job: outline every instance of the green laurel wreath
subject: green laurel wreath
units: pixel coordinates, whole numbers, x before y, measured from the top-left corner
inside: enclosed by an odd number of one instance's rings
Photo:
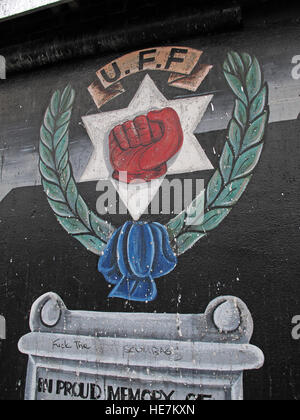
[[[42,178],[42,184],[50,205],[63,228],[89,250],[97,255],[102,255],[105,248],[114,230],[112,226],[95,215],[87,206],[85,202],[79,193],[73,176],[69,156],[69,128],[73,105],[75,97],[75,91],[69,86],[62,92],[56,91],[52,98],[51,103],[46,112],[40,135],[40,171]]]
[[[224,64],[223,69],[227,82],[236,96],[234,113],[229,125],[227,140],[220,159],[218,168],[211,179],[205,192],[199,195],[188,208],[168,223],[167,228],[172,245],[177,255],[183,254],[202,238],[217,227],[228,215],[234,206],[241,197],[251,179],[253,171],[257,165],[263,149],[263,140],[269,117],[268,98],[268,86],[263,81],[261,69],[257,59],[245,53],[230,52]],[[188,224],[186,220],[193,220],[193,225]],[[205,208],[204,215],[201,209]]]
[[[228,128],[228,136],[220,159],[219,166],[209,183],[205,193],[200,194],[187,209],[169,222],[166,227],[173,247],[177,255],[181,255],[191,248],[195,243],[217,227],[225,219],[244,192],[251,178],[262,152],[264,135],[269,116],[268,101],[268,89],[267,84],[263,82],[261,68],[256,58],[249,55],[231,52],[224,64],[223,70],[228,83],[236,97],[234,113]],[[113,233],[115,228],[97,216],[89,209],[78,191],[72,172],[68,149],[69,145],[69,127],[75,95],[74,90],[69,86],[62,92],[56,91],[46,112],[41,130],[40,153],[40,171],[43,185],[48,201],[58,220],[65,230],[84,245],[87,249],[97,255],[102,255]],[[186,223],[193,218],[193,224]],[[200,212],[204,207],[206,212]]]

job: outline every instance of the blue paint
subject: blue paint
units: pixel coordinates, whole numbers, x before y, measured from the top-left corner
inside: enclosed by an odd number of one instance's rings
[[[108,244],[103,256],[99,260],[98,270],[104,275],[107,282],[116,285],[108,297],[144,302],[153,301],[157,296],[157,288],[154,279],[159,278],[173,271],[177,264],[177,259],[171,248],[170,242],[166,228],[158,223],[141,223],[127,222],[115,232]]]

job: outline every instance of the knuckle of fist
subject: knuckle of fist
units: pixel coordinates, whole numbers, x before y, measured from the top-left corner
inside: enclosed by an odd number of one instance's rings
[[[127,121],[122,124],[117,125],[110,133],[109,138],[111,145],[115,144],[125,151],[131,148],[144,147],[161,140],[164,136],[166,127],[169,124],[176,123],[178,117],[176,111],[171,108],[163,108],[165,109],[150,112],[146,115],[137,116],[134,120]]]
[[[122,125],[119,125],[114,128],[113,132],[117,142],[118,142],[121,148],[125,150],[129,148],[129,144],[127,140],[127,137],[124,130]]]
[[[124,129],[126,133],[129,143],[131,147],[136,147],[140,145],[140,141],[139,134],[133,122],[134,121],[129,121],[124,124]]]

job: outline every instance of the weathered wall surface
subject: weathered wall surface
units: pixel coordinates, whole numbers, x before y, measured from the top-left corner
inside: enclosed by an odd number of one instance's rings
[[[48,6],[59,1],[60,0],[17,0],[19,1],[13,0],[1,0],[0,5],[0,19],[5,19],[28,12],[32,11],[33,9],[37,9],[43,7]]]
[[[54,216],[42,187],[39,169],[39,131],[53,92],[71,84],[76,93],[70,128],[70,147],[71,161],[79,190],[90,208],[95,211],[97,198],[96,182],[80,182],[92,155],[93,147],[81,118],[99,113],[87,89],[96,79],[95,73],[101,67],[118,58],[121,54],[74,62],[15,76],[1,82],[0,97],[0,155],[1,159],[0,184],[1,257],[0,262],[0,313],[5,317],[7,325],[6,341],[0,341],[0,399],[24,399],[27,356],[18,351],[19,339],[29,332],[28,322],[31,304],[45,292],[56,292],[70,309],[111,313],[133,313],[138,320],[140,313],[203,314],[209,302],[220,296],[236,296],[246,303],[252,315],[255,327],[252,342],[262,350],[265,356],[265,364],[259,371],[245,373],[244,390],[246,399],[299,399],[299,342],[292,338],[292,318],[299,314],[300,288],[298,280],[299,258],[299,141],[300,86],[295,56],[299,55],[299,27],[285,27],[284,36],[281,29],[272,28],[268,32],[260,31],[212,37],[205,40],[185,40],[176,45],[204,51],[200,62],[214,66],[195,93],[167,85],[169,75],[157,70],[139,73],[128,77],[122,82],[125,92],[106,104],[99,114],[128,107],[147,73],[160,91],[169,101],[196,97],[200,95],[214,95],[196,131],[197,140],[214,168],[218,167],[227,134],[226,126],[232,115],[234,97],[225,80],[222,67],[228,51],[246,52],[257,57],[269,89],[270,121],[265,132],[263,152],[247,189],[226,219],[215,229],[179,258],[176,270],[156,281],[159,295],[149,303],[107,297],[111,290],[104,278],[97,270],[98,258],[63,230]],[[204,179],[206,187],[213,173],[209,169],[188,174],[172,174],[171,179],[177,176],[181,178]],[[108,215],[102,217],[117,227],[131,219],[129,215]],[[141,221],[166,224],[174,215],[142,216]],[[138,107],[133,116],[140,115]]]

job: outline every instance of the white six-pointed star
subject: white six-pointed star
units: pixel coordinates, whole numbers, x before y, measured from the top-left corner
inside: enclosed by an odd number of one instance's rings
[[[214,169],[212,165],[196,138],[194,133],[206,110],[213,97],[212,95],[172,100],[168,100],[159,90],[149,75],[146,75],[133,99],[127,108],[83,117],[83,121],[94,147],[93,154],[80,181],[98,181],[102,179],[110,179],[113,171],[109,158],[108,138],[111,130],[117,125],[133,119],[137,116],[145,114],[153,110],[158,110],[168,107],[174,108],[180,119],[184,135],[184,142],[182,148],[175,157],[168,162],[168,175],[175,174],[180,174]],[[148,207],[163,182],[164,176],[158,180],[140,185],[130,185],[112,180],[114,185],[134,220],[138,220]]]

